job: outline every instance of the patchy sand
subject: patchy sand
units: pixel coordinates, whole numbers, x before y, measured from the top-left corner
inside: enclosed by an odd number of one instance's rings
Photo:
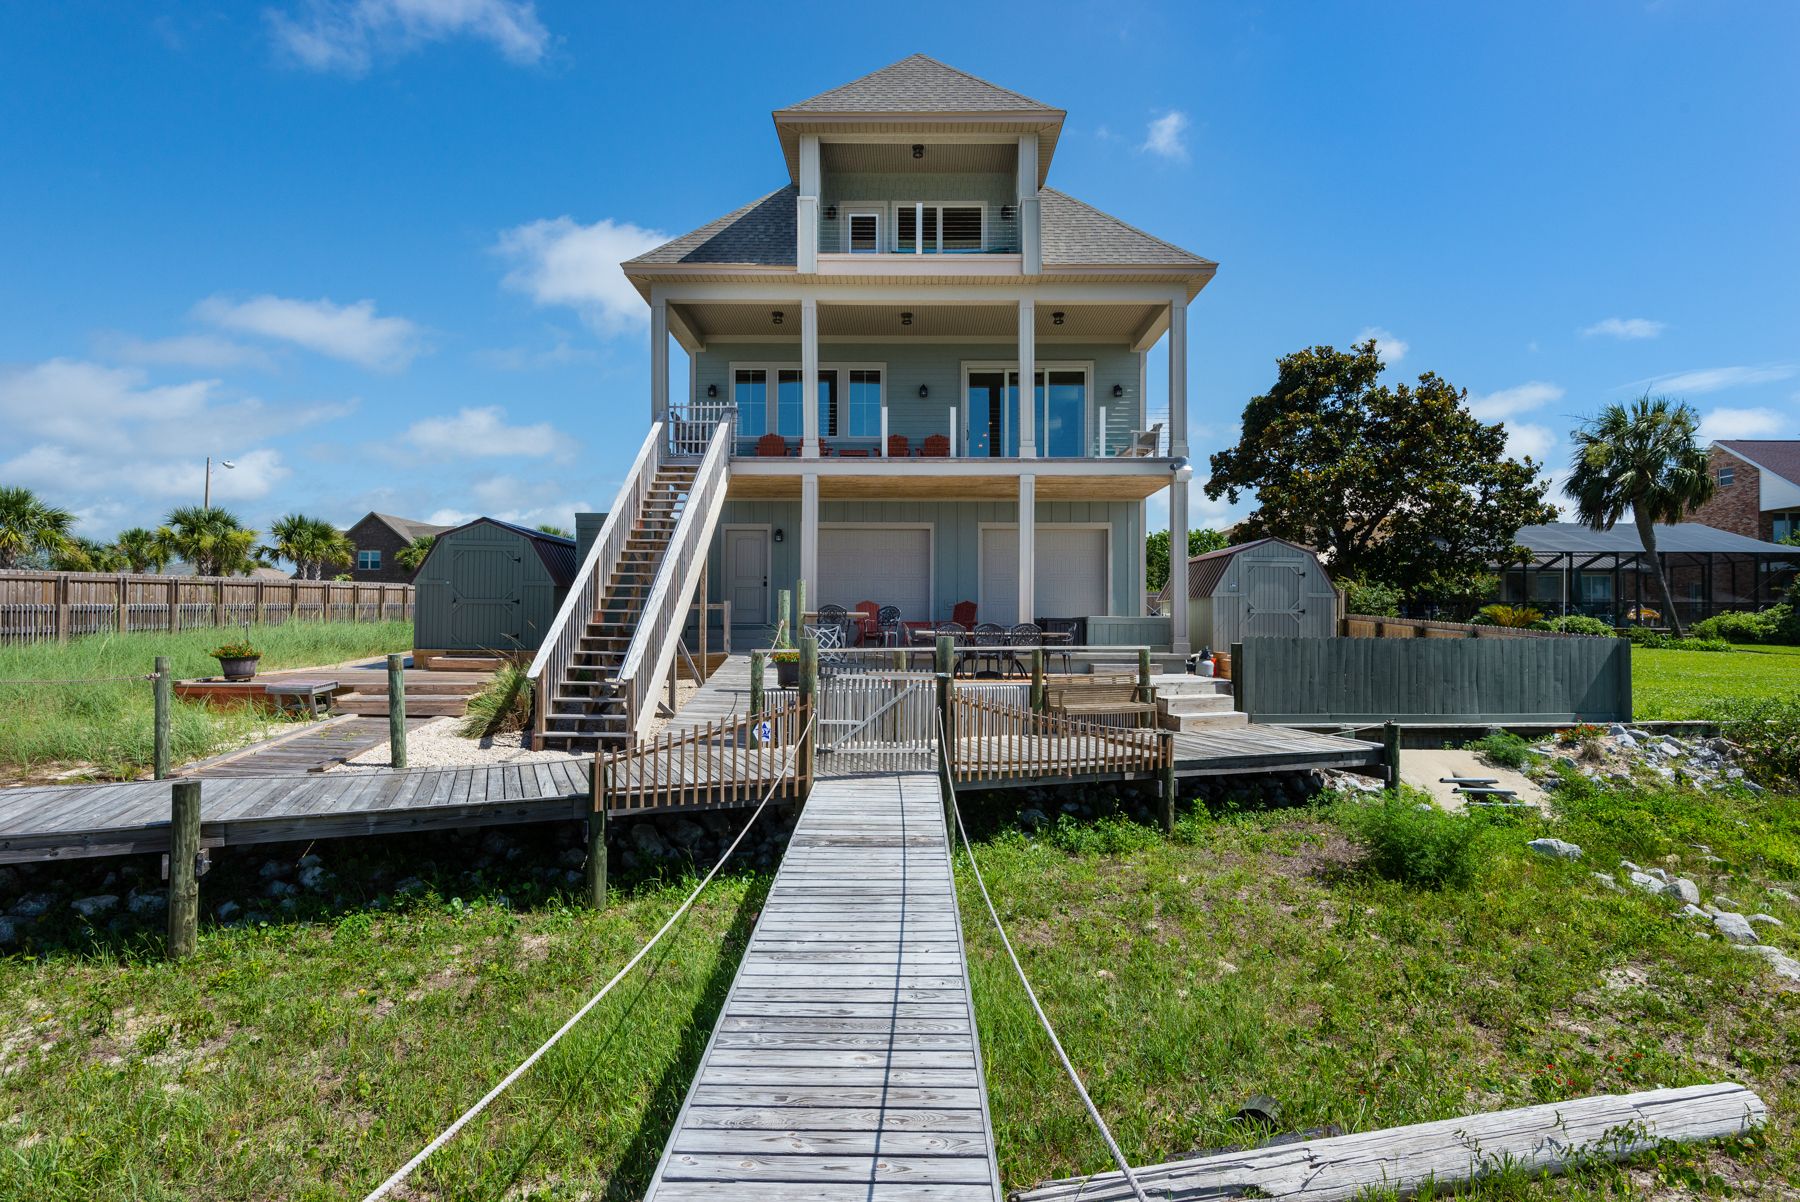
[[[1464,795],[1456,792],[1453,784],[1443,783],[1441,778],[1451,776],[1497,778],[1498,787],[1514,790],[1519,801],[1544,809],[1545,797],[1541,789],[1522,773],[1488,764],[1476,752],[1448,749],[1403,749],[1401,753],[1401,778],[1404,783],[1427,792],[1440,807],[1451,812],[1460,812],[1466,808]]]
[[[408,732],[408,768],[482,767],[513,763],[585,761],[588,757],[559,750],[529,750],[524,747],[522,732],[505,733],[482,739],[471,739],[456,733],[461,718],[443,717],[424,723]],[[328,770],[332,772],[365,772],[389,769],[392,765],[389,743],[384,741]]]

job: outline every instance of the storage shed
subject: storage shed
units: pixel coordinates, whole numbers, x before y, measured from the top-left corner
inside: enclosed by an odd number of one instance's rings
[[[539,648],[577,571],[575,540],[484,517],[440,533],[416,578],[415,655],[446,652],[530,653]]]
[[[1193,557],[1188,562],[1189,639],[1196,651],[1207,646],[1222,652],[1247,637],[1333,637],[1336,633],[1336,592],[1314,551],[1278,538],[1266,538]],[[1168,600],[1170,589],[1165,586],[1163,597]]]

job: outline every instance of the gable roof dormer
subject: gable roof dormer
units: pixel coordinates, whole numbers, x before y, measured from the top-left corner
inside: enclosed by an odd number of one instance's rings
[[[1066,112],[956,69],[922,54],[915,54],[889,66],[772,113],[792,182],[799,180],[799,140],[802,133],[821,134],[883,133],[896,134],[992,133],[998,135],[1038,134],[1038,184],[1043,185]]]

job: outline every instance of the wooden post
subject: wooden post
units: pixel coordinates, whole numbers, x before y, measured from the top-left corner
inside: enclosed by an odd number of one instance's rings
[[[1045,652],[1042,646],[1032,648],[1031,660],[1030,708],[1035,712],[1041,713],[1046,710],[1047,702],[1045,673],[1046,661]]]
[[[954,848],[955,819],[953,805],[953,758],[955,747],[954,678],[954,637],[940,634],[936,640],[934,655],[934,667],[937,685],[937,701],[941,726],[939,763],[940,791],[945,814],[946,832]]]
[[[68,573],[58,573],[53,584],[55,625],[58,643],[65,643],[69,640],[70,610],[69,596],[70,580]]]
[[[698,663],[701,678],[695,684],[703,684],[710,674],[709,649],[709,633],[710,611],[708,601],[708,566],[706,560],[702,559],[698,590],[699,600],[699,626],[697,638],[700,653]]]
[[[169,657],[157,656],[154,661],[153,697],[154,701],[153,740],[154,779],[165,779],[169,776],[170,742],[172,714],[172,678]]]
[[[1250,708],[1249,675],[1244,669],[1243,642],[1233,642],[1229,649],[1229,664],[1235,710],[1249,714],[1254,721],[1254,715]]]
[[[751,722],[748,734],[748,745],[752,748],[761,747],[761,742],[757,732],[757,725],[764,708],[764,687],[765,651],[756,650],[751,653],[750,667],[751,677],[748,709]]]
[[[190,956],[196,951],[199,908],[199,867],[201,799],[201,782],[196,779],[174,781],[171,794],[167,947],[169,956],[178,959]]]
[[[254,590],[254,624],[261,625],[265,621],[266,601],[266,583],[260,580],[255,583]]]
[[[1163,731],[1161,735],[1163,762],[1161,771],[1160,794],[1161,823],[1165,834],[1172,834],[1175,826],[1178,794],[1173,741],[1173,732]]]
[[[587,818],[587,838],[585,871],[586,901],[589,907],[597,910],[605,907],[607,885],[606,802],[607,769],[601,752],[591,761],[589,770],[592,806]]]
[[[213,627],[221,627],[225,624],[224,619],[224,582],[222,578],[212,581],[213,604]]]
[[[1383,752],[1389,789],[1397,789],[1400,782],[1401,728],[1398,722],[1389,721],[1383,724]]]
[[[791,619],[791,594],[789,590],[784,589],[778,591],[778,615],[776,648],[793,647]]]
[[[396,769],[405,769],[408,765],[405,699],[404,655],[390,653],[387,657],[391,766]]]
[[[1150,652],[1148,648],[1140,648],[1138,652],[1138,694],[1137,698],[1140,703],[1149,703],[1153,700],[1151,681],[1151,665]]]
[[[179,580],[171,578],[167,584],[166,613],[167,620],[166,627],[168,631],[173,632],[179,629],[178,613],[180,601],[180,589]]]
[[[115,610],[115,628],[117,632],[122,634],[127,632],[129,628],[127,613],[128,609],[129,588],[128,579],[125,574],[120,574],[116,581],[117,592]]]
[[[803,737],[810,731],[811,737],[803,739],[798,755],[800,780],[812,779],[818,727],[816,711],[818,684],[818,649],[816,637],[808,636],[800,640],[799,681],[799,698],[808,717],[808,726],[799,731]]]

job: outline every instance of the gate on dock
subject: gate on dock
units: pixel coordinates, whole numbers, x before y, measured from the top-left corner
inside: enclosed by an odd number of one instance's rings
[[[816,771],[820,777],[903,772],[932,772],[936,745],[935,678],[927,672],[894,671],[833,673],[822,677],[819,684]]]

